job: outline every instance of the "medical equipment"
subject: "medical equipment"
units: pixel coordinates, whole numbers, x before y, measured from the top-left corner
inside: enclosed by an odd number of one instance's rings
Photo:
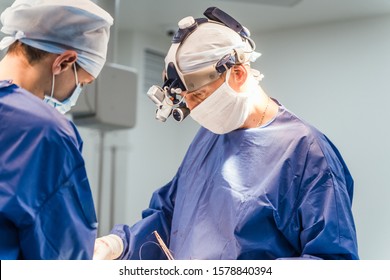
[[[177,54],[182,44],[190,34],[192,34],[201,24],[208,23],[213,23],[223,25],[231,29],[241,36],[242,40],[248,43],[252,53],[255,49],[255,43],[249,38],[250,34],[248,30],[229,15],[215,7],[210,7],[204,12],[205,18],[199,18],[195,19],[191,16],[183,19],[178,23],[179,28],[172,39],[172,45],[166,57],[167,66],[163,73],[164,79],[164,83],[162,87],[154,85],[147,92],[148,97],[157,105],[156,118],[164,123],[171,114],[175,120],[179,122],[183,121],[190,113],[181,94],[184,91],[194,91],[218,79],[221,74],[236,64],[241,64],[249,61],[247,52],[242,49],[238,48],[225,55],[214,64],[210,65],[189,73],[183,73],[177,63]]]
[[[153,231],[153,233],[155,236],[165,255],[167,256],[168,260],[174,260],[174,259],[171,253],[168,248],[165,244],[163,240],[160,235],[159,235],[157,231]]]
[[[189,113],[189,109],[184,105],[183,98],[177,99],[177,92],[181,92],[180,88],[174,92],[176,93],[170,94],[168,92],[168,88],[161,89],[161,87],[153,85],[149,90],[147,94],[148,96],[156,105],[158,107],[156,111],[156,119],[161,120],[159,121],[165,122],[168,117],[172,114],[173,118],[180,123]]]

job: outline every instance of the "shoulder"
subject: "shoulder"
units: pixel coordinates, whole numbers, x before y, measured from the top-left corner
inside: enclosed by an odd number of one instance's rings
[[[320,163],[334,174],[342,174],[346,176],[348,180],[352,181],[351,175],[345,162],[340,152],[334,143],[321,131],[312,125],[296,116],[296,115],[287,110],[286,110],[282,119],[289,120],[292,129],[288,135],[294,135],[293,137],[298,141],[305,146],[307,151],[306,156],[307,160],[315,163],[316,167],[320,165]]]
[[[309,145],[313,144],[315,142],[326,140],[326,136],[318,129],[314,126],[308,122],[299,117],[295,114],[286,108],[282,105],[280,105],[279,112],[278,114],[272,123],[270,123],[269,128],[271,131],[275,131],[275,133],[280,133],[284,135],[279,137],[288,139],[292,141],[299,139]]]
[[[7,134],[10,135],[22,137],[35,138],[40,137],[45,138],[50,141],[62,139],[71,141],[74,145],[79,146],[81,145],[81,138],[74,124],[64,116],[35,96],[31,93],[14,85],[12,85],[6,88],[0,88],[0,90],[3,94],[0,95],[0,106],[1,112],[0,119],[2,124],[0,126],[5,125],[8,127]]]

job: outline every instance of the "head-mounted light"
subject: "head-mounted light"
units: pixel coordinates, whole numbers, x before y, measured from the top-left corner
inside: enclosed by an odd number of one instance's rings
[[[147,94],[157,107],[156,114],[156,120],[165,121],[172,114],[175,120],[181,122],[190,112],[180,94],[184,91],[194,91],[218,79],[221,74],[235,65],[244,63],[248,61],[246,54],[243,49],[233,49],[230,53],[226,54],[214,64],[205,67],[188,73],[183,73],[177,63],[177,53],[183,43],[201,24],[208,23],[213,23],[223,25],[231,29],[241,36],[242,40],[248,43],[253,52],[255,48],[255,44],[249,37],[250,35],[248,30],[229,15],[215,7],[210,7],[204,12],[205,18],[199,18],[187,17],[178,22],[179,29],[172,38],[172,45],[167,55],[166,60],[165,79],[163,86],[161,87],[155,85],[150,88]]]

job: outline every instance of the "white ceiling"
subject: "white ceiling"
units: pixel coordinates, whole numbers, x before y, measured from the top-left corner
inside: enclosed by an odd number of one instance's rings
[[[120,0],[119,16],[116,17],[120,29],[127,29],[131,30],[136,29],[154,33],[160,33],[165,31],[170,28],[177,29],[177,23],[181,18],[191,15],[195,17],[203,17],[203,13],[209,6],[216,6],[233,16],[241,23],[249,28],[252,32],[257,31],[263,31],[288,28],[292,27],[359,18],[390,14],[390,0],[303,0],[299,1],[293,0],[165,0],[161,1],[151,0]],[[298,2],[295,6],[283,6],[283,2],[289,3]]]
[[[118,15],[115,16],[119,29],[140,30],[151,33],[158,33],[165,32],[169,29],[177,29],[177,23],[181,18],[191,15],[195,17],[203,17],[204,10],[211,6],[216,6],[228,13],[234,17],[253,32],[258,31],[264,31],[289,28],[298,26],[318,24],[320,23],[383,15],[390,15],[390,0],[277,0],[159,0],[112,0],[120,4]],[[2,11],[14,2],[13,0],[0,0],[0,11]],[[294,5],[294,2],[299,2]]]

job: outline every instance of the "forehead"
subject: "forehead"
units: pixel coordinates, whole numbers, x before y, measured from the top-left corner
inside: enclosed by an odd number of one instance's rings
[[[201,88],[194,91],[189,91],[184,95],[187,105],[191,110],[201,103],[214,93],[217,88],[219,88],[224,81],[224,79],[218,79],[218,80],[211,83]]]
[[[83,83],[88,84],[92,83],[95,79],[94,76],[89,73],[81,67],[79,67],[77,68],[78,76],[79,81]]]
[[[197,89],[193,91],[188,91],[188,93],[205,94],[212,93],[216,89],[224,82],[223,75],[219,75],[217,79]]]

